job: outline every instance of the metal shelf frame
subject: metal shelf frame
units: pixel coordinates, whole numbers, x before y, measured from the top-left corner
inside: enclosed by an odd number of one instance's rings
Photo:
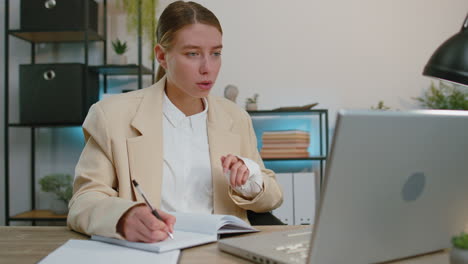
[[[324,173],[324,169],[325,163],[328,157],[329,147],[329,130],[328,109],[312,109],[310,110],[270,110],[248,111],[248,112],[251,117],[266,116],[273,116],[278,117],[291,116],[314,115],[318,115],[319,131],[319,156],[313,156],[305,158],[296,158],[262,159],[265,161],[281,161],[294,160],[298,161],[305,160],[310,160],[319,161],[320,173],[320,191],[322,188]]]
[[[36,191],[35,187],[36,179],[35,171],[36,165],[35,155],[36,149],[36,128],[45,127],[62,127],[81,126],[81,124],[70,123],[56,124],[32,124],[12,123],[9,118],[10,108],[9,100],[10,92],[9,66],[10,62],[10,50],[9,41],[10,36],[18,38],[31,43],[31,64],[35,64],[36,54],[35,55],[36,43],[47,43],[68,42],[83,43],[84,47],[84,62],[86,70],[97,70],[103,77],[103,92],[107,93],[107,81],[108,75],[138,75],[138,89],[142,89],[142,74],[152,74],[152,81],[154,82],[155,63],[153,59],[151,71],[142,65],[142,20],[141,15],[142,1],[138,0],[139,7],[138,40],[138,65],[107,65],[107,0],[101,0],[103,7],[102,17],[103,29],[102,36],[93,30],[89,29],[89,5],[88,1],[84,1],[84,30],[57,31],[44,29],[31,31],[25,30],[11,30],[9,21],[10,19],[10,0],[5,0],[4,31],[4,70],[5,74],[4,81],[4,158],[5,162],[4,167],[5,187],[5,224],[9,226],[11,221],[32,221],[33,226],[38,221],[64,221],[66,217],[49,216],[43,217],[35,216],[36,208]],[[26,127],[31,129],[30,137],[31,141],[30,157],[31,159],[30,166],[31,172],[30,176],[31,182],[30,190],[31,194],[31,211],[22,213],[15,216],[11,216],[10,211],[10,129],[14,129],[18,127]],[[103,65],[94,67],[89,65],[89,44],[93,41],[103,41]],[[87,83],[87,75],[85,75],[84,83]],[[34,216],[21,217],[21,215],[32,215]]]

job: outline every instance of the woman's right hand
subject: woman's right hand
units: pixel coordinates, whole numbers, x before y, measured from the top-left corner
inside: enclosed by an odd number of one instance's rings
[[[120,219],[117,225],[117,232],[121,234],[126,240],[134,242],[140,242],[151,243],[165,240],[168,236],[168,232],[173,233],[173,229],[176,219],[173,215],[168,214],[160,210],[157,211],[163,220],[163,222],[155,217],[148,206],[142,204],[133,207],[126,212]]]

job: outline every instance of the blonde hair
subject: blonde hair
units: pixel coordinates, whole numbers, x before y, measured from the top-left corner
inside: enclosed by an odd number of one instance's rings
[[[166,51],[171,49],[177,31],[188,25],[199,23],[213,26],[217,28],[221,34],[223,33],[221,26],[216,16],[209,10],[200,4],[193,2],[176,1],[167,6],[162,13],[159,19],[156,32],[157,43],[163,47]],[[159,65],[156,76],[156,81],[159,81],[165,74],[165,69]]]

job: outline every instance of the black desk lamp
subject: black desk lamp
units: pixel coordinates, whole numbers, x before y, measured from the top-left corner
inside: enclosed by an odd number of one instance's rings
[[[468,14],[461,29],[462,30],[444,42],[434,53],[428,62],[424,69],[423,74],[424,75],[468,86]]]

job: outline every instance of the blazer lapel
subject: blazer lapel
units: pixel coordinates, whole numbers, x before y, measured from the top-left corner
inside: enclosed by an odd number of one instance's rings
[[[228,195],[228,184],[223,172],[221,160],[221,156],[224,156],[228,154],[240,154],[240,137],[232,132],[233,121],[227,113],[217,104],[216,100],[209,96],[208,101],[209,108],[208,111],[208,122],[207,124],[211,166],[212,179],[213,183],[213,203],[214,213],[220,214],[231,213],[236,210],[237,206],[232,201]]]
[[[130,169],[130,176],[131,180],[135,179],[141,186],[150,202],[158,208],[160,207],[161,195],[163,159],[162,126],[162,101],[165,84],[165,77],[157,83],[147,89],[144,94],[142,101],[132,122],[131,126],[140,132],[142,135],[131,138],[127,138],[127,146]],[[137,201],[144,201],[142,197],[138,194],[133,186],[132,186],[135,197]]]

